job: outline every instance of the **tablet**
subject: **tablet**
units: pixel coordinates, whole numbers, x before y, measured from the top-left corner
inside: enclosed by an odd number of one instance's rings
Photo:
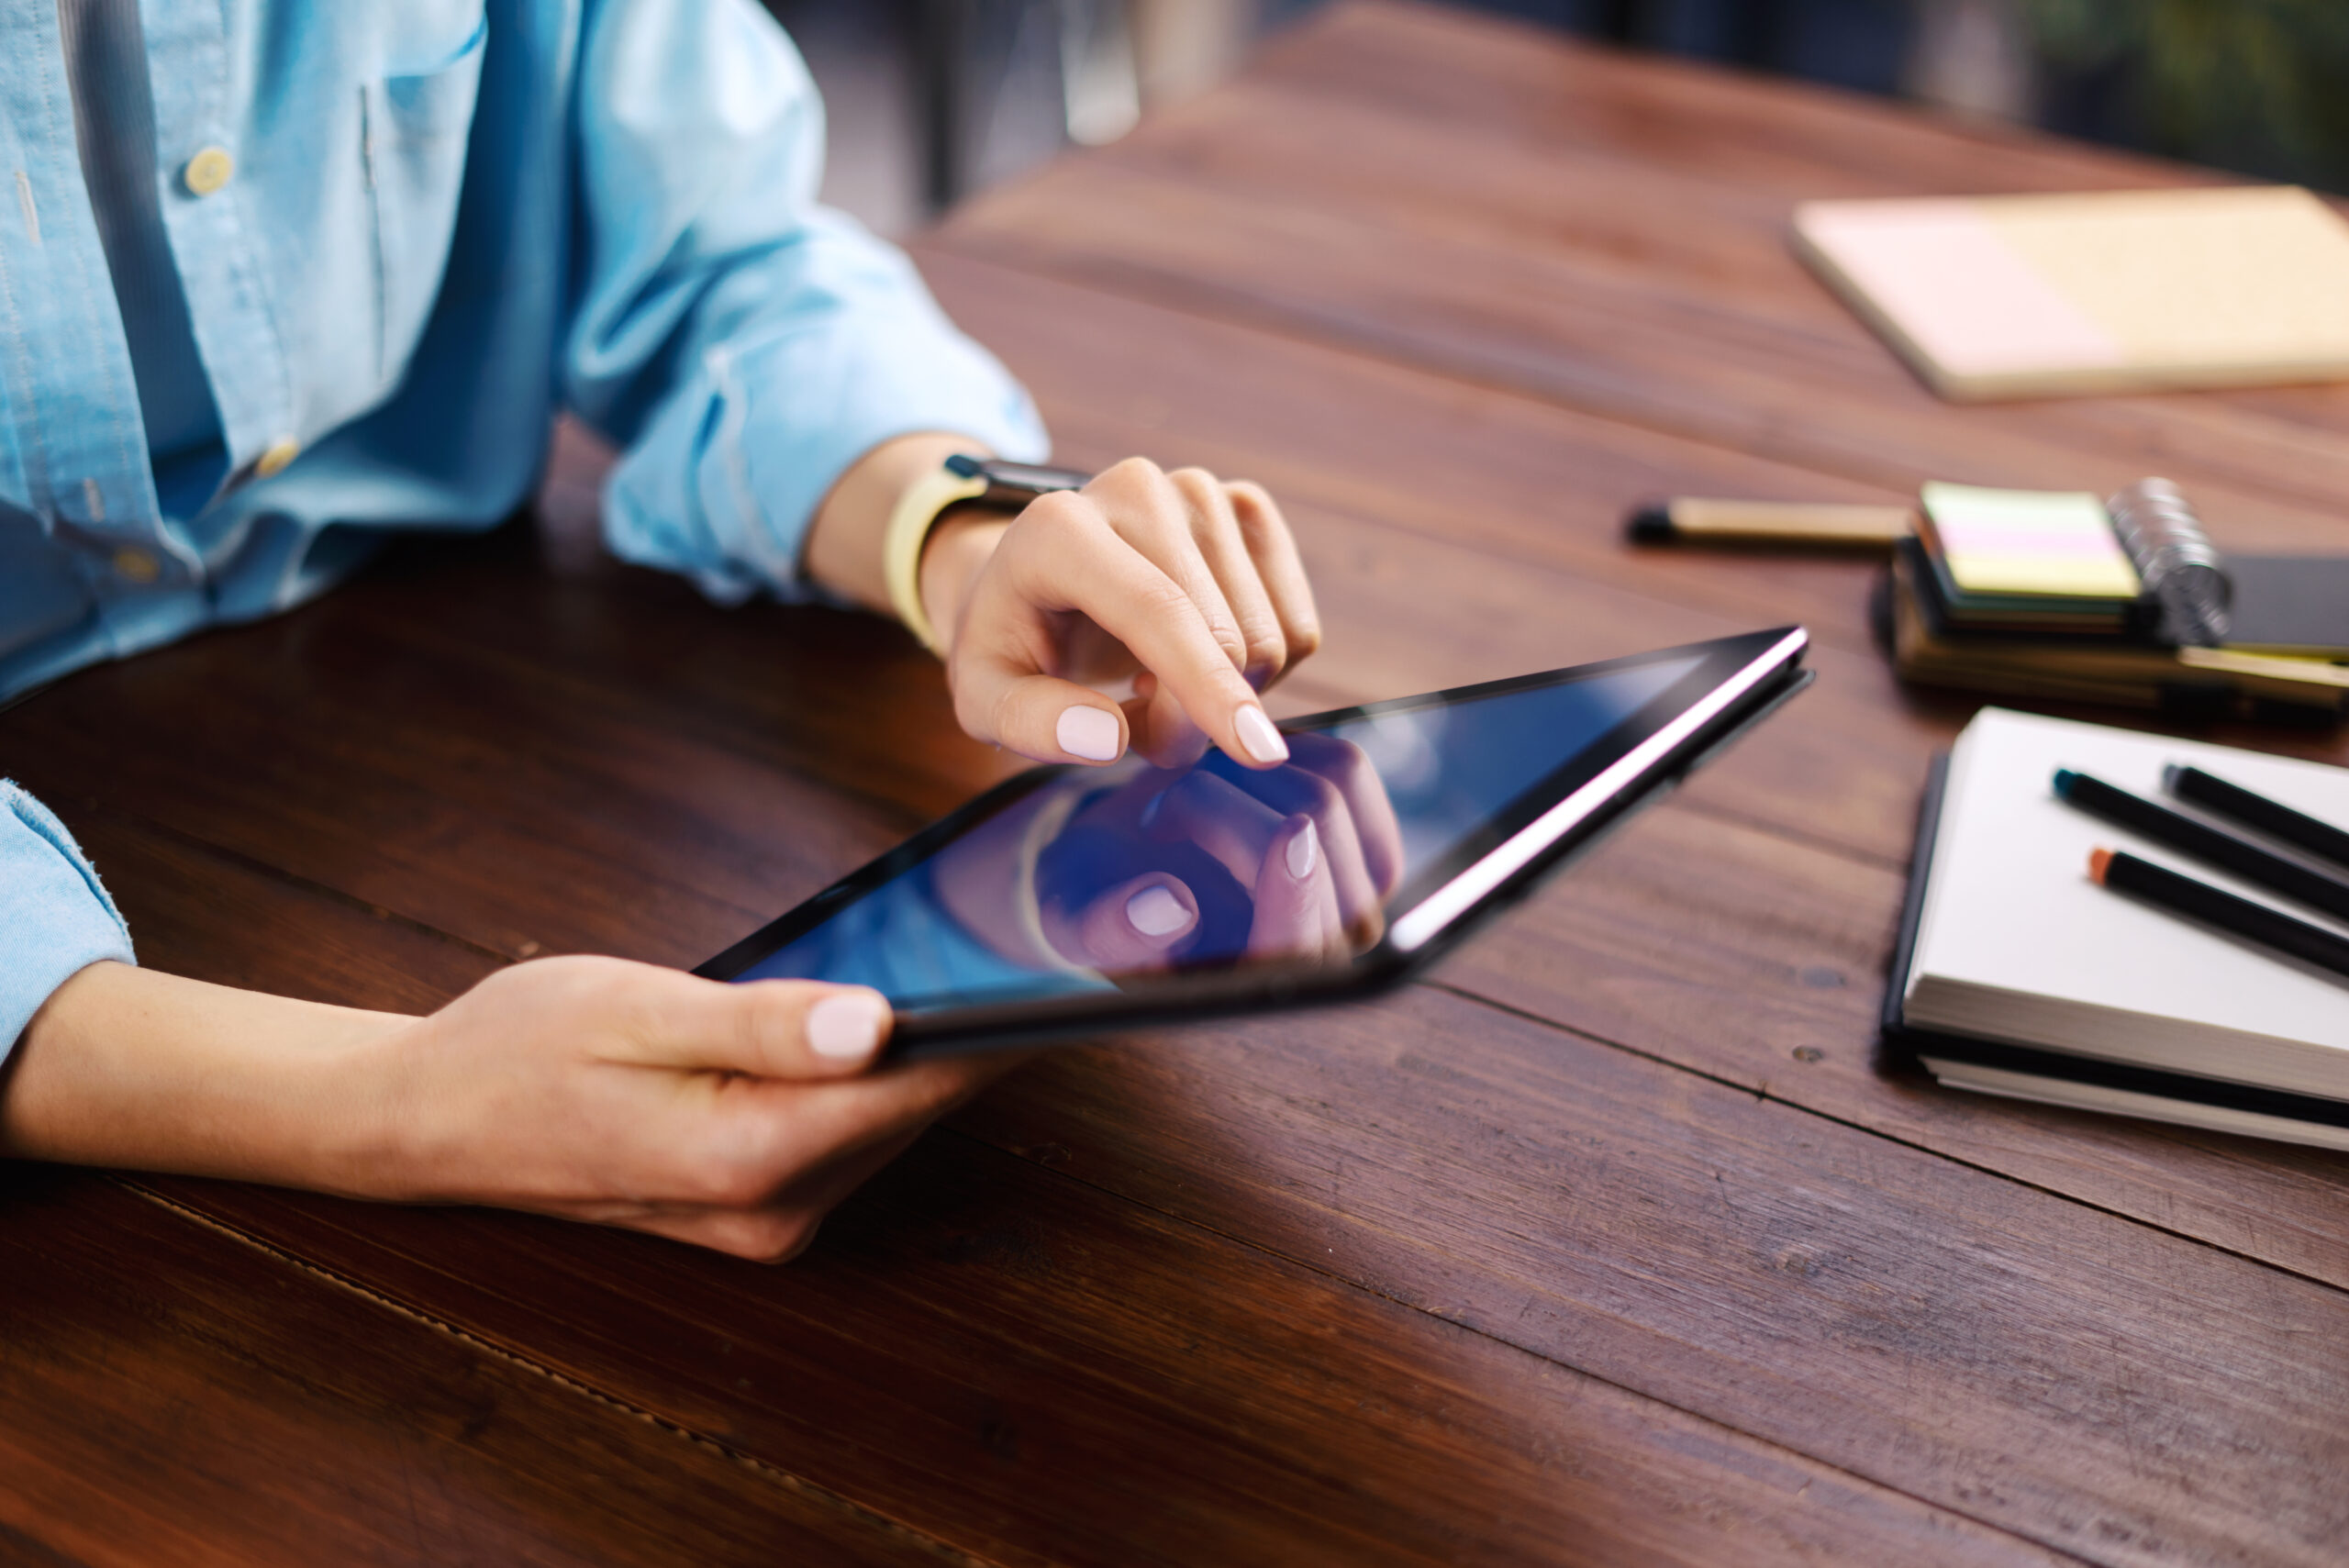
[[[1108,767],[1045,766],[1014,777],[703,964],[696,973],[728,982],[800,977],[874,985],[897,1014],[888,1056],[904,1059],[1364,996],[1407,979],[1809,683],[1802,628],[1781,628],[1317,715],[1281,724],[1293,755],[1281,768],[1252,771],[1213,750],[1189,767],[1160,769],[1133,755]]]

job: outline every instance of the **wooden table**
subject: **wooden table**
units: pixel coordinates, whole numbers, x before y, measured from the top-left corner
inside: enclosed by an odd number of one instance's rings
[[[2192,172],[1803,89],[1604,52],[1444,10],[1342,6],[1214,95],[970,206],[917,249],[943,301],[1032,385],[1073,463],[1141,451],[1267,481],[1286,502],[1320,588],[1330,646],[1284,693],[1292,712],[1800,619],[1815,631],[1820,685],[1702,780],[1419,985],[1379,1006],[1061,1051],[955,1117],[838,1213],[806,1260],[774,1271],[639,1237],[495,1212],[384,1208],[229,1184],[12,1167],[0,1182],[0,1558],[32,1562],[2342,1562],[2349,1542],[2349,1162],[2335,1155],[1965,1097],[1878,1058],[1872,1028],[1923,766],[1969,709],[1899,691],[1865,634],[1862,563],[1630,551],[1616,532],[1627,502],[1668,492],[1880,501],[1931,477],[2102,489],[2156,470],[2188,484],[2225,542],[2349,548],[2349,388],[1956,408],[1935,402],[1789,259],[1784,230],[1798,197],[2175,183]],[[509,962],[573,950],[692,964],[1006,771],[953,730],[934,667],[891,628],[825,610],[712,610],[679,582],[612,565],[593,542],[596,454],[566,435],[537,520],[479,541],[415,545],[313,608],[81,675],[0,717],[0,761],[83,835],[155,967],[368,1006],[426,1009]]]

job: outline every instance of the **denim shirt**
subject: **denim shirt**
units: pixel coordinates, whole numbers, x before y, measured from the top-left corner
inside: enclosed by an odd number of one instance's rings
[[[800,541],[816,506],[850,461],[891,435],[946,429],[1026,461],[1045,455],[1044,435],[1025,393],[939,311],[904,256],[813,201],[822,162],[822,107],[795,50],[752,0],[384,0],[337,6],[268,0],[141,0],[163,229],[217,417],[217,480],[183,505],[158,492],[127,337],[75,142],[54,0],[0,2],[0,701],[83,665],[299,604],[351,571],[390,529],[489,528],[529,496],[556,411],[568,409],[622,449],[603,496],[607,542],[623,559],[684,573],[724,604],[761,592],[801,597]],[[61,827],[27,796],[0,794],[0,1054],[50,991],[93,956],[128,958],[128,935]]]

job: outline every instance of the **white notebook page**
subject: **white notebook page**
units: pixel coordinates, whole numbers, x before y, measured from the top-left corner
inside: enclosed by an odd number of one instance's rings
[[[2100,1008],[2349,1051],[2349,981],[2332,982],[2089,882],[2086,867],[2094,846],[2122,850],[2345,935],[2349,927],[2065,805],[2052,791],[2053,772],[2066,767],[2175,807],[2160,787],[2165,763],[2188,763],[2327,822],[2349,826],[2349,769],[1987,707],[1969,725],[1954,749],[1908,994],[1925,977],[2059,998]],[[2222,1064],[2201,1069],[2227,1076]]]

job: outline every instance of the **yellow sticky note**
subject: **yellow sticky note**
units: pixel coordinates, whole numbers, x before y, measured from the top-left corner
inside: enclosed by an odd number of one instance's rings
[[[2104,503],[2092,494],[2001,490],[1933,482],[1922,486],[1921,499],[1953,584],[1968,594],[2134,599],[2141,590],[2139,573],[2115,536]]]

